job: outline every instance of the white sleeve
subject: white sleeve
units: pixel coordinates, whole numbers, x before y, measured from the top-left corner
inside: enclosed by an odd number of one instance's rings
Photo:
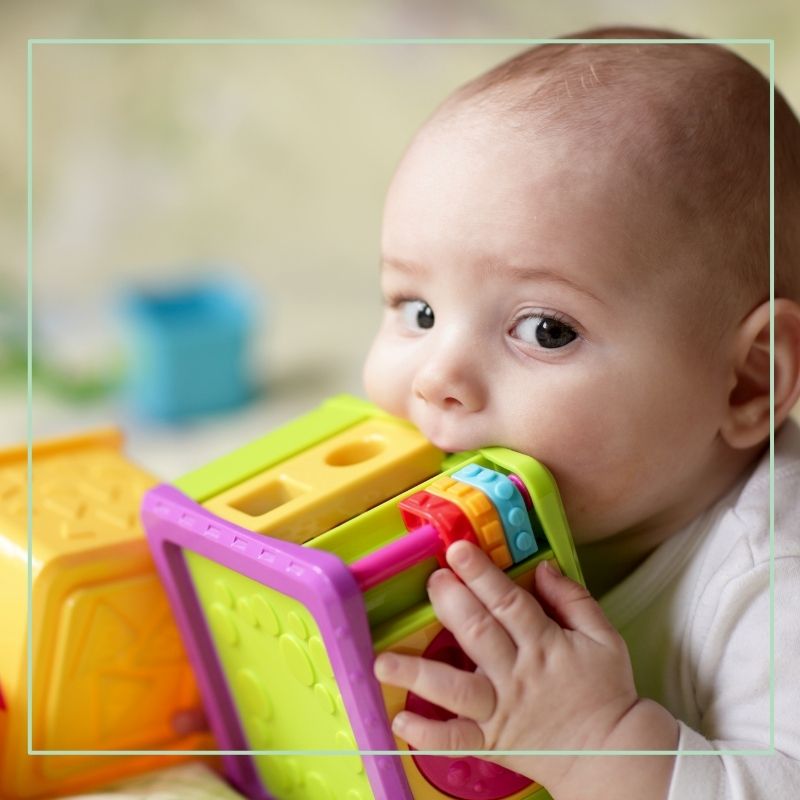
[[[677,756],[668,800],[793,800],[800,795],[800,557],[775,558],[774,613],[774,749],[770,743],[770,614],[769,563],[762,563],[728,581],[721,592],[703,601],[716,603],[695,675],[695,694],[702,716],[697,732],[681,722],[678,749],[688,754]],[[730,750],[763,751],[760,755],[724,755]],[[712,751],[707,755],[691,755],[689,751]]]
[[[765,755],[712,755],[713,751],[742,750],[764,750],[764,745],[740,742],[711,741],[679,721],[680,735],[678,750],[683,751],[710,751],[708,755],[682,755],[677,757],[669,793],[668,800],[795,800],[800,792],[800,763],[797,759],[782,753],[765,750]]]

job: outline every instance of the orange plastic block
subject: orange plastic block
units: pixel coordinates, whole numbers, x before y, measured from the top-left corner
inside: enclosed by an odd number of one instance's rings
[[[142,495],[156,480],[123,458],[120,433],[112,431],[34,445],[32,461],[32,660],[32,750],[124,750],[213,749],[213,742],[203,728],[198,691],[139,521],[138,511]],[[46,797],[89,789],[130,774],[174,763],[179,756],[28,756],[27,707],[28,484],[26,447],[0,451],[0,608],[4,609],[0,632],[0,683],[5,708],[0,709],[0,798]]]
[[[457,505],[467,517],[471,523],[482,549],[487,553],[498,568],[505,569],[514,563],[506,542],[502,523],[492,502],[477,488],[444,475],[425,488],[430,493],[450,501]]]

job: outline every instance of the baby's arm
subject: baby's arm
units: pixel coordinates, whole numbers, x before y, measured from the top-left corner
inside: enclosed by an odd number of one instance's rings
[[[400,654],[383,654],[376,659],[375,672],[381,681],[404,687],[460,716],[446,722],[428,720],[407,711],[394,718],[394,731],[417,750],[624,750],[669,751],[678,748],[678,723],[665,708],[636,694],[628,650],[621,636],[606,619],[598,604],[583,587],[540,564],[535,575],[536,599],[498,570],[476,546],[460,541],[447,550],[447,561],[463,582],[446,569],[432,574],[428,589],[435,613],[478,667],[472,674],[442,663]],[[667,799],[675,756],[503,755],[489,759],[542,783],[556,800],[608,798],[610,786],[615,800]]]
[[[693,658],[692,684],[701,714],[697,730],[680,723],[680,751],[717,751],[720,755],[679,756],[672,780],[672,797],[690,800],[769,800],[796,797],[800,783],[800,619],[800,555],[788,553],[788,542],[777,542],[783,551],[774,560],[774,659],[770,659],[770,563],[765,561],[726,581],[723,588],[703,597],[700,604],[709,607],[713,598],[714,613],[691,637],[703,646]],[[770,721],[770,680],[774,679],[774,718]],[[725,751],[752,751],[754,755],[732,755]],[[795,533],[785,537],[797,541]]]

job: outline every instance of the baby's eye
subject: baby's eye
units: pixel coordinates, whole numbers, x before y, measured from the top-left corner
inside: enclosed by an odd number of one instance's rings
[[[434,313],[432,308],[423,300],[403,300],[399,304],[404,324],[411,330],[429,329],[433,327],[434,323]]]
[[[547,349],[555,349],[564,347],[577,338],[578,334],[569,324],[555,316],[550,316],[542,314],[533,314],[520,319],[514,326],[511,332],[515,337],[529,344],[535,344]]]

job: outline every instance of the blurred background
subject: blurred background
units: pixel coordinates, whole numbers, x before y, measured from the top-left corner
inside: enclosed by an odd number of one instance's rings
[[[115,424],[126,430],[128,454],[162,479],[170,479],[270,430],[338,392],[360,393],[360,366],[379,318],[378,247],[382,199],[394,167],[413,132],[452,88],[524,48],[492,44],[137,45],[41,44],[33,48],[33,206],[34,380],[31,405],[34,440]],[[667,26],[698,37],[776,39],[776,81],[795,109],[800,108],[800,12],[794,0],[758,4],[729,2],[592,0],[580,2],[425,2],[189,0],[0,0],[0,379],[0,446],[25,441],[27,413],[24,358],[26,263],[26,62],[27,38],[554,37],[599,24]],[[238,365],[233,396],[208,400],[224,410],[200,415],[190,405],[199,396],[190,374],[170,386],[170,357],[186,365],[185,320],[196,330],[222,331],[229,349],[216,355],[202,343],[197,369],[212,374],[215,356]],[[766,46],[734,48],[766,73],[770,65]],[[224,309],[208,297],[228,296]]]

